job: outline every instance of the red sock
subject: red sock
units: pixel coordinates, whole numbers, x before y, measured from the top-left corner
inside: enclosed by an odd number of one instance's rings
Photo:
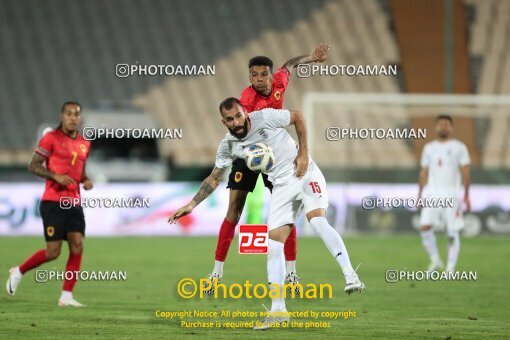
[[[27,271],[36,267],[48,261],[47,257],[46,256],[46,251],[47,250],[43,249],[37,251],[28,258],[19,268],[20,272],[23,274]]]
[[[296,260],[297,250],[297,240],[296,242],[297,235],[296,230],[296,226],[294,225],[291,232],[288,237],[284,245],[284,252],[286,260],[287,261],[294,261]]]
[[[224,262],[227,256],[229,248],[234,236],[236,224],[233,223],[226,219],[224,219],[220,229],[218,239],[217,246],[215,254],[215,259],[218,261]]]
[[[80,270],[81,262],[82,258],[82,254],[78,254],[70,253],[69,256],[66,266],[66,272],[73,272],[74,275],[68,274],[65,275],[63,287],[63,291],[67,291],[72,292],[77,279],[77,275],[74,272]],[[69,280],[66,278],[70,277],[70,279]]]

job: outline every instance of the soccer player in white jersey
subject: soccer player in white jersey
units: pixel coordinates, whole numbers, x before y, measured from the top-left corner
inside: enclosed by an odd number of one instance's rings
[[[273,298],[271,312],[255,329],[266,329],[289,321],[283,295],[283,287],[286,269],[283,249],[284,244],[299,213],[303,209],[312,228],[321,238],[341,268],[346,281],[345,292],[349,294],[365,289],[364,285],[359,279],[351,264],[346,247],[341,237],[329,224],[325,217],[328,204],[328,198],[324,176],[308,154],[306,127],[302,112],[267,108],[259,111],[251,112],[248,118],[237,98],[228,98],[220,104],[222,121],[229,131],[220,143],[217,153],[215,166],[210,175],[203,182],[198,192],[190,202],[176,211],[169,219],[169,223],[173,223],[181,217],[191,213],[193,209],[216,189],[224,173],[236,158],[244,158],[248,147],[256,143],[263,143],[273,148],[275,156],[275,165],[266,173],[274,187],[271,196],[268,221],[269,237],[267,266],[268,280],[272,284],[270,289],[279,289],[279,297]],[[298,138],[299,146],[284,128],[294,124]]]
[[[421,238],[425,249],[430,257],[429,271],[435,271],[443,269],[443,263],[438,251],[433,226],[440,221],[446,222],[448,241],[447,272],[454,272],[460,249],[460,239],[459,232],[464,226],[462,214],[462,203],[465,203],[466,211],[470,210],[469,188],[470,184],[470,158],[466,145],[456,139],[452,139],[453,127],[453,119],[447,115],[439,115],[436,119],[436,127],[437,139],[426,144],[423,150],[421,161],[421,170],[419,178],[419,198],[423,194],[428,198],[453,199],[454,207],[425,207],[421,210],[420,223]],[[463,201],[459,199],[461,194],[461,178],[464,186],[464,192]]]

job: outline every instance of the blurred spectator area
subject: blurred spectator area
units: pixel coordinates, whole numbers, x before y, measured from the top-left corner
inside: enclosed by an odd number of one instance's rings
[[[183,129],[184,139],[159,141],[158,148],[160,156],[179,166],[205,166],[213,163],[217,145],[226,132],[217,109],[220,100],[230,96],[238,96],[249,83],[247,62],[254,55],[266,55],[272,58],[277,68],[289,58],[309,53],[320,41],[331,45],[327,64],[379,65],[400,64],[400,54],[387,0],[257,0],[210,0],[150,0],[146,1],[126,0],[68,0],[38,1],[1,0],[0,5],[0,49],[2,53],[0,92],[0,164],[21,164],[28,161],[37,138],[36,131],[42,122],[58,122],[59,106],[66,100],[82,101],[85,117],[88,110],[118,111],[119,116],[128,107],[150,115],[158,127]],[[509,2],[502,0],[466,0],[468,12],[470,67],[476,93],[493,94],[510,94],[509,29]],[[403,77],[322,77],[298,78],[294,72],[285,99],[285,108],[302,109],[302,100],[306,92],[400,93],[403,88]],[[355,146],[351,155],[353,164],[363,167],[414,167],[418,164],[412,146],[402,141],[389,141],[360,147],[371,152],[358,152]],[[124,63],[136,64],[215,65],[216,75],[189,77],[149,76],[115,77],[115,65]],[[409,125],[406,112],[396,108],[384,114],[361,114],[355,117],[358,126],[400,127]],[[324,114],[317,113],[319,126],[327,126],[338,122],[334,106],[323,105]],[[484,125],[484,136],[490,136],[493,128],[502,139],[509,132],[507,117],[502,126],[490,121]],[[315,157],[318,162],[331,162],[331,151],[319,148]],[[399,154],[398,159],[389,159],[385,154],[389,148]],[[492,145],[508,149],[508,142],[496,141]]]
[[[79,100],[84,106],[84,116],[88,110],[124,108],[127,103],[151,114],[161,127],[183,128],[186,141],[168,141],[159,146],[162,157],[172,157],[176,164],[210,164],[213,160],[217,145],[225,131],[219,120],[218,103],[227,96],[238,96],[248,84],[248,58],[257,55],[267,55],[275,61],[275,69],[292,57],[309,53],[314,46],[321,42],[331,43],[330,63],[355,64],[398,64],[398,52],[386,12],[377,0],[362,1],[248,0],[215,0],[211,1],[189,0],[160,1],[100,0],[83,1],[59,0],[44,2],[34,0],[22,1],[2,0],[0,13],[2,62],[0,72],[3,76],[0,87],[0,149],[4,151],[3,162],[26,160],[37,138],[35,131],[42,121],[58,121],[59,106],[66,100]],[[299,109],[304,91],[334,91],[399,92],[397,81],[391,77],[374,79],[349,77],[342,78],[298,79],[294,74],[286,99],[285,107]],[[115,64],[136,62],[143,64],[187,64],[216,65],[216,75],[207,77],[174,77],[140,76],[119,79],[115,75]],[[18,156],[6,155],[6,150],[19,150]]]

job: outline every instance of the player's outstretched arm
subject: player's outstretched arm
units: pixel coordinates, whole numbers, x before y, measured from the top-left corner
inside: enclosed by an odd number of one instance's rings
[[[173,224],[180,218],[187,215],[191,213],[194,208],[201,202],[207,198],[218,186],[225,172],[226,168],[221,168],[215,167],[212,171],[210,175],[203,181],[197,193],[190,202],[186,205],[180,208],[169,217],[168,223]]]
[[[309,157],[307,141],[307,136],[306,125],[303,113],[299,111],[290,111],[290,125],[294,125],[298,139],[299,149],[298,154],[294,162],[296,171],[296,177],[300,178],[305,175],[308,167],[309,161]]]
[[[69,184],[75,183],[71,177],[67,175],[62,175],[53,173],[43,166],[45,158],[37,153],[34,153],[30,162],[28,166],[29,171],[37,176],[48,179],[53,180],[61,185],[66,186]]]
[[[305,64],[315,62],[319,62],[321,63],[327,60],[327,52],[330,47],[326,43],[322,43],[315,47],[309,55],[305,55],[292,58],[287,61],[283,66],[287,68],[291,73],[293,68],[300,64]]]

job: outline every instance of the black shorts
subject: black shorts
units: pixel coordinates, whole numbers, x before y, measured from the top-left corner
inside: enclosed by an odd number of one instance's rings
[[[45,241],[67,240],[67,232],[79,232],[85,235],[85,221],[82,206],[72,206],[68,209],[62,209],[59,202],[49,201],[42,201],[40,205],[40,213],[43,221]]]
[[[248,168],[244,159],[237,159],[233,161],[231,173],[230,172],[227,188],[235,190],[239,190],[253,192],[254,188],[255,188],[259,173],[253,172]],[[267,174],[262,174],[264,185],[271,191],[273,187],[272,183],[268,179]]]

